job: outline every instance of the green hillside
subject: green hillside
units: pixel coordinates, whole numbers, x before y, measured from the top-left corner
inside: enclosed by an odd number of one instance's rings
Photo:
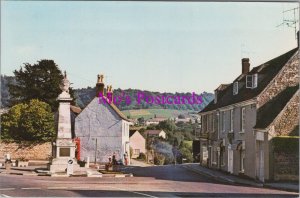
[[[135,118],[144,117],[145,119],[152,118],[153,118],[155,114],[158,117],[163,117],[168,118],[172,117],[174,118],[181,114],[187,114],[194,111],[181,110],[167,109],[138,109],[136,110],[126,110],[122,111],[126,116],[130,116],[130,118]]]

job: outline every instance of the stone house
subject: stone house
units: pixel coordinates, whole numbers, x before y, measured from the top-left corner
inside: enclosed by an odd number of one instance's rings
[[[144,133],[145,136],[152,137],[160,137],[164,139],[166,139],[166,132],[165,132],[162,130],[146,130]]]
[[[132,149],[132,158],[136,158],[139,157],[140,153],[146,153],[146,139],[141,135],[139,131],[130,131],[130,136],[129,143],[130,141],[130,146]]]
[[[131,123],[113,103],[106,102],[106,103],[100,101],[99,94],[101,93],[104,98],[108,98],[104,94],[104,88],[103,75],[98,75],[98,81],[96,85],[96,89],[95,98],[79,113],[75,119],[75,136],[80,139],[80,159],[85,160],[88,156],[91,162],[96,161],[100,163],[104,163],[108,162],[109,158],[115,154],[117,160],[120,160],[124,162],[124,155],[127,155],[129,159],[130,150],[129,149],[129,126]],[[112,93],[111,85],[107,90],[107,93],[113,94]],[[130,158],[129,161],[130,164]]]
[[[147,125],[145,126],[154,125],[158,125],[160,121],[161,122],[166,120],[169,118],[161,117],[154,117],[156,118],[151,118],[147,120],[146,120],[145,124]]]
[[[298,108],[296,108],[299,103],[298,91],[299,75],[299,54],[298,47],[288,52],[250,70],[249,58],[242,59],[242,72],[232,83],[220,85],[215,91],[215,99],[200,112],[202,127],[200,135],[200,163],[211,168],[219,169],[237,175],[243,175],[263,181],[274,179],[274,158],[271,158],[272,152],[272,138],[277,136],[288,135],[298,124]]]

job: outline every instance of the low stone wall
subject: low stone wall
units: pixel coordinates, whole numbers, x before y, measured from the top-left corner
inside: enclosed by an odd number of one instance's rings
[[[4,158],[4,155],[8,153],[11,155],[12,160],[14,160],[20,158],[24,158],[30,160],[48,160],[51,155],[52,148],[51,143],[52,142],[41,143],[23,142],[19,143],[15,142],[9,143],[1,142],[0,145],[0,158]]]

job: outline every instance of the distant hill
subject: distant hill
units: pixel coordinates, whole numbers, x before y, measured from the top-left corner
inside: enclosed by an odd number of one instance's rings
[[[195,111],[188,110],[184,110],[166,109],[135,109],[133,110],[124,110],[122,111],[124,115],[125,115],[132,119],[143,117],[145,119],[154,118],[155,116],[159,117],[170,118],[176,118],[180,115],[188,115],[191,113],[195,113]]]
[[[194,111],[199,111],[203,109],[211,100],[213,100],[214,96],[213,94],[205,92],[201,93],[203,101],[203,103],[201,104],[181,104],[179,105],[175,104],[171,105],[167,104],[149,104],[142,100],[140,104],[138,104],[137,100],[137,96],[138,92],[142,92],[146,95],[158,96],[163,94],[169,96],[174,96],[191,95],[191,93],[165,93],[145,91],[136,89],[124,89],[126,90],[119,89],[115,89],[113,93],[115,96],[119,96],[123,93],[124,93],[130,97],[131,104],[127,105],[124,99],[120,104],[116,104],[120,110],[124,110],[145,109],[171,109],[175,110]],[[95,96],[95,88],[87,87],[89,88],[79,89],[75,90],[76,102],[80,107],[83,107],[87,105]],[[196,94],[200,95],[200,93]]]
[[[195,93],[199,95],[202,94],[203,102],[202,104],[193,104],[195,105],[187,104],[181,104],[179,105],[175,104],[171,105],[165,104],[148,104],[142,100],[140,106],[137,102],[137,94],[140,90],[145,94],[155,96],[165,94],[163,95],[174,96],[191,95],[191,93],[167,93],[153,92],[135,89],[124,89],[126,90],[119,89],[115,89],[113,93],[115,96],[119,96],[124,93],[130,97],[131,102],[128,106],[124,99],[120,104],[116,104],[120,110],[148,109],[169,109],[183,111],[199,111],[203,109],[214,97],[214,95],[210,93],[205,92],[201,93]],[[82,108],[86,106],[95,96],[95,88],[87,87],[88,88],[74,89],[76,100],[75,98],[76,104]],[[14,77],[9,76],[1,75],[1,107],[8,107],[10,97],[8,87],[8,83],[15,83]]]

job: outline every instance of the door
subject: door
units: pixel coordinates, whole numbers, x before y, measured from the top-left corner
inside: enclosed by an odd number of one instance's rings
[[[258,147],[258,164],[257,175],[260,181],[264,182],[264,157],[263,142],[261,141],[257,141]]]
[[[228,172],[233,173],[233,150],[231,149],[231,145],[229,145],[228,148]]]

